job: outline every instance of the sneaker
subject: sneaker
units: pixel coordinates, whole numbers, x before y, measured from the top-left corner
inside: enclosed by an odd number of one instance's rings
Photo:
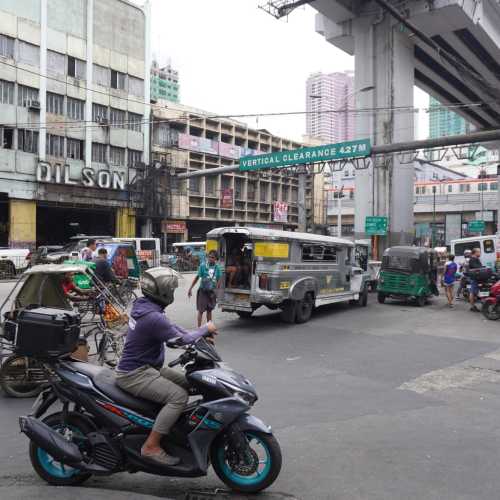
[[[174,466],[180,463],[180,458],[173,456],[169,455],[163,450],[157,453],[151,454],[146,454],[141,451],[141,456],[156,463],[161,465]]]

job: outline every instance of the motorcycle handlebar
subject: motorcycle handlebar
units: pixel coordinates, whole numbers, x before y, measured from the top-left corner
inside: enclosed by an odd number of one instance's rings
[[[168,363],[168,367],[172,368],[176,366],[182,362],[182,356],[181,356],[175,360]]]

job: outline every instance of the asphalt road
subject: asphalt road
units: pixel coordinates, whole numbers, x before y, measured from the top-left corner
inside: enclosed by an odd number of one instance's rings
[[[217,312],[215,319],[220,331],[217,347],[225,361],[256,383],[260,398],[253,413],[272,425],[282,447],[284,459],[282,474],[264,498],[330,499],[341,500],[367,499],[490,500],[499,496],[500,478],[498,463],[500,442],[500,322],[488,322],[460,302],[453,311],[445,307],[442,296],[424,308],[398,303],[379,305],[371,294],[369,306],[362,308],[340,305],[323,308],[306,325],[284,325],[275,312],[260,310],[250,320],[241,320],[233,315]],[[0,399],[0,485],[41,486],[28,461],[26,439],[18,433],[17,416],[27,411],[32,401]],[[211,472],[208,477],[194,480],[161,478],[141,474],[127,474],[89,480],[88,486],[183,499],[187,490],[222,488],[222,484]],[[187,275],[174,303],[167,311],[171,318],[186,327],[193,327],[195,322],[194,299],[187,300],[186,289],[191,278]],[[0,284],[0,298],[11,285]]]

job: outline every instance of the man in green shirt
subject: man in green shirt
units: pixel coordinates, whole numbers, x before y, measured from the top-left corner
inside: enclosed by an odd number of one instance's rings
[[[200,280],[200,285],[198,289],[196,298],[198,315],[197,314],[198,327],[202,325],[203,315],[206,312],[207,322],[212,320],[212,312],[216,305],[216,298],[215,289],[219,287],[222,276],[222,271],[218,263],[218,255],[216,251],[212,250],[208,255],[207,262],[200,264],[196,275],[188,291],[188,297],[192,297],[192,290],[196,283]]]

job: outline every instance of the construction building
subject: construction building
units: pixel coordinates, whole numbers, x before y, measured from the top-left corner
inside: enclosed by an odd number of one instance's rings
[[[171,178],[173,188],[169,194],[170,217],[162,226],[168,242],[204,239],[210,229],[223,225],[243,225],[294,230],[298,227],[298,177],[276,170],[256,172],[234,172],[196,177],[181,181]],[[173,107],[170,103],[168,108],[158,107],[153,110],[152,151],[152,161],[167,165],[172,174],[176,174],[229,166],[238,165],[239,157],[302,147],[301,143],[274,136],[266,130],[249,128],[247,124],[233,120],[216,118],[215,114],[178,104]],[[323,196],[323,189],[312,189],[317,181],[309,176],[306,182],[306,209],[310,221],[319,217],[318,211],[324,204],[314,199]]]
[[[0,245],[32,247],[36,244],[61,244],[75,233],[133,235],[136,231],[136,216],[143,208],[143,197],[132,187],[143,169],[136,173],[136,167],[149,163],[149,14],[133,3],[125,0],[32,0],[28,2],[2,1],[0,7]]]

